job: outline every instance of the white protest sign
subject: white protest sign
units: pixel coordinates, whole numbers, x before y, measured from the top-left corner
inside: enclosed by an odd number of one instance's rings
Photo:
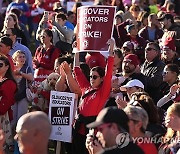
[[[61,92],[55,91],[51,91],[50,100],[49,113],[49,117],[52,127],[51,136],[50,134],[50,139],[60,141],[67,142],[71,142],[72,140],[72,124],[74,117],[75,100],[75,94],[73,93]]]

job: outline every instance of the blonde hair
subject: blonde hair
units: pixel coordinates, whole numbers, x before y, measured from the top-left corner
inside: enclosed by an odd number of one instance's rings
[[[26,55],[25,54],[23,51],[19,50],[17,50],[12,56],[13,60],[16,61],[16,60],[18,56],[18,55],[22,54]]]
[[[173,114],[172,113],[180,118],[180,102],[176,103],[174,103],[167,109],[167,113],[169,114]],[[174,136],[176,132],[171,128],[168,128],[167,131],[166,135],[163,137],[163,141],[166,142],[170,141],[170,139]]]

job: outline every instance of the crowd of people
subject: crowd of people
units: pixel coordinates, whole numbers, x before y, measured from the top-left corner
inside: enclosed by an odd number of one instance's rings
[[[72,143],[62,143],[61,153],[74,154],[124,153],[147,154],[173,154],[180,153],[180,69],[180,1],[174,0],[95,0],[93,5],[116,6],[116,12],[114,22],[113,28],[112,37],[107,40],[108,50],[105,54],[101,52],[82,52],[72,53],[73,49],[76,48],[77,42],[76,38],[78,31],[76,24],[77,22],[77,8],[82,6],[82,2],[78,0],[74,2],[74,5],[71,11],[67,11],[66,1],[52,0],[9,0],[0,2],[7,7],[5,12],[0,13],[0,128],[0,154],[6,153],[6,150],[10,151],[14,151],[26,154],[46,154],[48,150],[48,140],[51,130],[51,126],[48,117],[51,90],[74,93],[78,96],[77,110],[73,122]],[[35,50],[31,47],[35,45]]]

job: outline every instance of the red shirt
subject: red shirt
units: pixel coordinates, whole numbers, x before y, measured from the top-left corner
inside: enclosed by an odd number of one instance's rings
[[[108,57],[106,71],[102,85],[97,89],[97,91],[91,94],[86,97],[80,102],[81,104],[79,107],[79,114],[80,114],[86,117],[91,116],[97,116],[98,114],[103,108],[106,102],[109,97],[111,89],[111,82],[113,66],[114,62],[114,58],[112,57]],[[92,88],[89,82],[84,75],[79,67],[75,67],[74,70],[76,79],[79,85],[82,92],[82,97],[87,91],[91,91],[92,89]],[[84,134],[85,130],[84,131],[84,127],[81,127],[79,131],[79,133]]]
[[[7,111],[9,113],[9,117],[11,121],[13,119],[13,115],[12,112],[11,107],[15,102],[15,94],[17,87],[17,86],[15,82],[11,80],[6,80],[8,81],[2,81],[5,83],[2,83],[1,87],[0,85],[0,98],[1,96],[0,105],[0,115],[4,115]]]
[[[137,143],[137,144],[144,152],[144,154],[158,154],[158,152],[156,146],[152,143]]]
[[[48,70],[52,70],[54,69],[54,65],[55,59],[57,59],[58,58],[60,54],[60,50],[52,45],[51,45],[49,49],[45,51],[44,52],[44,48],[42,46],[38,47],[35,53],[34,59],[37,59],[39,63],[39,64],[37,67],[34,63],[33,65],[33,68],[37,69],[37,68],[41,67]]]

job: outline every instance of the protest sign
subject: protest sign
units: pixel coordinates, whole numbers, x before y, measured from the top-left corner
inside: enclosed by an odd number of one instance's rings
[[[77,49],[78,51],[95,52],[99,52],[99,51],[103,52],[107,52],[108,48],[107,41],[112,37],[113,29],[114,26],[113,25],[115,13],[115,7],[111,6],[83,6],[78,8],[77,19]]]
[[[72,140],[72,122],[74,118],[75,106],[75,95],[76,94],[63,92],[51,91],[50,99],[49,112],[49,117],[52,127],[52,131],[50,137],[50,139],[60,141],[67,142],[71,142]]]

